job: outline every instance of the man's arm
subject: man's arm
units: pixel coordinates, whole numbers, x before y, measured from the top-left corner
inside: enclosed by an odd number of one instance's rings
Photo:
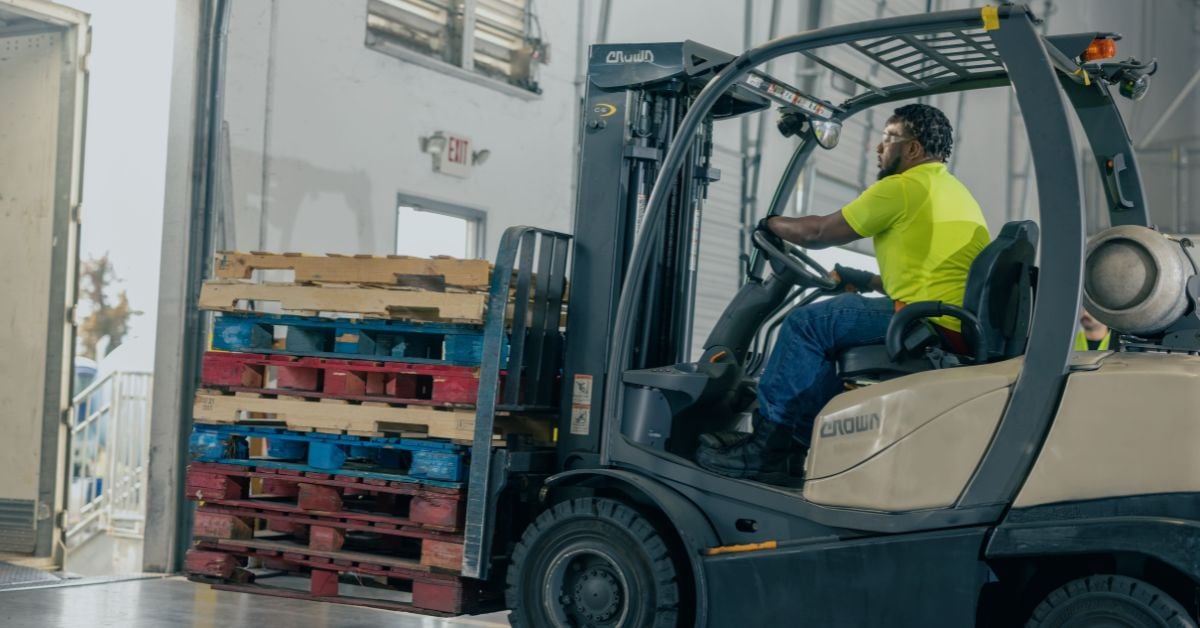
[[[849,224],[840,210],[823,216],[808,216],[792,217],[774,216],[767,223],[768,228],[775,234],[787,241],[798,245],[804,248],[819,249],[846,244],[862,238]]]
[[[849,224],[840,210],[823,216],[807,216],[793,217],[777,216],[770,218],[766,224],[770,231],[785,240],[806,248],[819,249],[846,244],[863,238]],[[872,274],[865,282],[850,282],[847,289],[854,291],[876,291],[884,293],[881,277]],[[835,270],[831,275],[839,281],[844,281]],[[857,285],[863,283],[867,285]]]

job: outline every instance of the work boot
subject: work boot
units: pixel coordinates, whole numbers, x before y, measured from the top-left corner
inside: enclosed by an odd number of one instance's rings
[[[802,479],[791,475],[788,470],[793,451],[799,444],[793,439],[793,427],[769,421],[756,412],[753,420],[754,432],[736,440],[730,439],[732,444],[717,448],[702,446],[698,449],[696,460],[702,468],[729,477],[753,480],[783,486],[796,486],[802,483]]]
[[[717,449],[725,448],[735,445],[753,436],[750,432],[743,432],[735,430],[723,430],[704,433],[699,436],[699,443],[702,448]]]

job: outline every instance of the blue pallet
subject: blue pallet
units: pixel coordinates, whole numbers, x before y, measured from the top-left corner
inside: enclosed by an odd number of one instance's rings
[[[364,461],[380,468],[372,471],[357,471],[365,477],[458,483],[465,476],[467,447],[446,442],[390,437],[365,437],[349,435],[290,431],[283,428],[204,424],[196,423],[188,444],[191,459],[206,462],[220,462],[231,459],[246,460],[248,464],[268,463],[272,465],[287,464],[284,468],[301,468],[305,470],[346,474],[350,471],[345,465],[352,461]],[[267,440],[267,454],[273,460],[261,459],[249,460],[247,441],[248,437],[261,437]],[[304,464],[284,462],[302,460]]]
[[[394,482],[407,482],[444,488],[457,489],[464,487],[461,482],[453,482],[389,473],[374,472],[351,469],[338,469],[335,474],[342,476],[359,477]],[[220,458],[204,459],[203,462],[251,467],[285,469],[307,472],[331,473],[329,470],[315,469],[307,465],[263,459]]]
[[[271,353],[347,359],[361,359],[476,366],[482,362],[483,327],[479,325],[427,323],[370,319],[330,319],[289,315],[224,313],[214,319],[213,349],[225,351]],[[286,327],[285,348],[281,351],[273,348],[275,327]]]

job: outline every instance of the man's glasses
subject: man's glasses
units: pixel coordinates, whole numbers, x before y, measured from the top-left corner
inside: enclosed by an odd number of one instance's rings
[[[885,145],[916,139],[911,137],[907,137],[889,132],[884,132],[882,138],[881,143]]]

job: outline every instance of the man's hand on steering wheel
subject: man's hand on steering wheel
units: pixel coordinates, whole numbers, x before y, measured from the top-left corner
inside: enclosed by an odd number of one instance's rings
[[[770,244],[781,250],[784,250],[785,244],[783,240],[769,228],[769,220],[775,216],[766,216],[759,221],[755,229],[760,232],[766,237]]]
[[[813,287],[828,291],[836,288],[837,282],[822,266],[797,247],[785,241],[769,227],[769,220],[775,216],[769,216],[760,220],[755,229],[752,238],[753,244],[766,255],[774,272],[780,275],[786,275],[790,281],[803,287]]]
[[[876,290],[872,285],[875,275],[871,272],[835,264],[834,270],[830,273],[830,277],[838,282],[836,289],[840,291],[864,293]]]

